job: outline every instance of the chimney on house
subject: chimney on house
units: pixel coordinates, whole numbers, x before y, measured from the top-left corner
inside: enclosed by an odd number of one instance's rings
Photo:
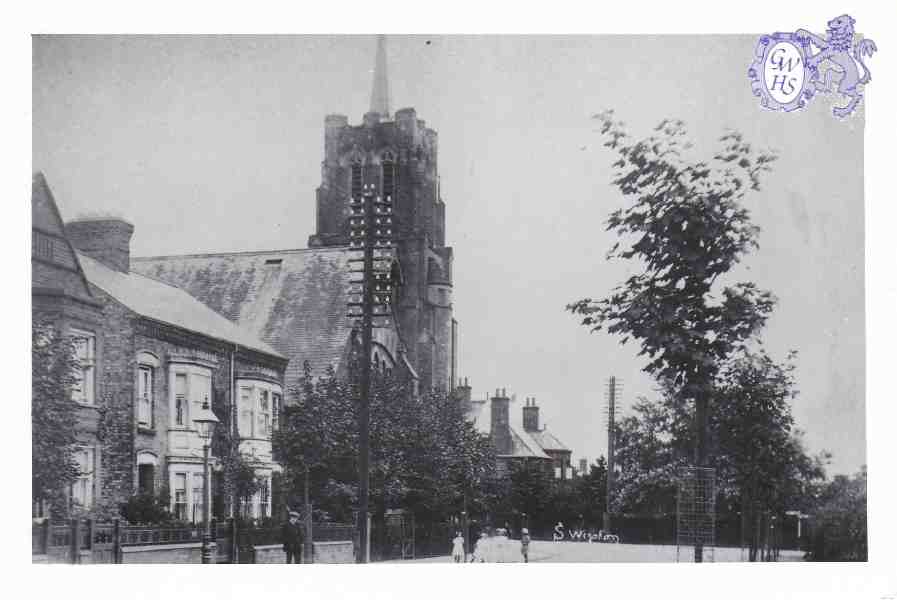
[[[458,383],[453,392],[459,403],[463,412],[467,413],[470,409],[472,398],[471,388],[469,385],[467,377],[459,379]]]
[[[123,273],[128,273],[130,269],[130,241],[135,226],[121,218],[110,216],[101,217],[82,217],[66,223],[65,228],[66,235],[77,250],[87,255],[108,267]]]
[[[491,408],[490,435],[498,455],[507,455],[512,453],[513,447],[510,430],[509,417],[509,399],[504,390],[500,390],[496,389],[496,394],[491,399]]]
[[[526,432],[535,432],[539,431],[539,408],[536,404],[536,399],[534,398],[527,398],[523,409],[523,427]]]

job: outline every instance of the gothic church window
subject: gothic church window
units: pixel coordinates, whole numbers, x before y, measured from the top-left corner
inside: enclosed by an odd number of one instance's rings
[[[354,198],[360,197],[363,189],[363,166],[360,158],[355,158],[352,163],[350,172],[351,174],[351,196]]]
[[[382,174],[382,196],[385,198],[390,197],[395,198],[396,168],[395,160],[392,152],[386,152],[383,156],[381,164]]]

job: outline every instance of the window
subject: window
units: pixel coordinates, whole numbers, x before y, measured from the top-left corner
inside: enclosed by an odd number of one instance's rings
[[[252,394],[254,388],[248,387],[240,387],[240,394],[239,417],[239,433],[241,437],[248,438],[253,437],[253,428],[254,410]]]
[[[75,450],[74,457],[79,470],[79,474],[77,479],[72,485],[71,495],[73,504],[85,508],[92,508],[93,497],[95,458],[93,448],[85,447],[80,447]]]
[[[138,369],[138,425],[147,428],[153,428],[153,381],[154,369],[149,366],[140,366]]]
[[[356,158],[351,165],[351,180],[350,189],[352,198],[357,198],[361,196],[363,188],[363,167],[360,159]]]
[[[80,403],[90,405],[94,404],[94,382],[95,360],[95,334],[81,331],[73,331],[72,335],[75,348],[76,360],[80,363],[74,374],[76,380],[72,389],[72,399]]]
[[[261,480],[261,486],[259,492],[259,518],[265,518],[269,516],[270,506],[270,494],[269,479],[266,478]]]
[[[170,400],[171,420],[172,426],[176,428],[194,429],[193,417],[198,415],[204,404],[208,404],[209,409],[213,409],[211,379],[211,373],[210,368],[180,364],[173,367],[174,379],[174,387],[173,394]]]
[[[243,380],[239,383],[238,418],[238,432],[242,439],[269,439],[273,431],[277,429],[282,407],[282,394],[280,385],[260,381]]]
[[[211,399],[211,379],[209,375],[193,372],[191,375],[189,384],[191,400],[191,407],[190,424],[193,428],[192,420],[193,416],[199,416],[201,409],[206,405],[210,410],[212,406]]]
[[[203,477],[202,473],[194,473],[193,476],[192,503],[192,522],[202,521],[203,515],[203,507],[204,503],[203,494]]]
[[[382,161],[382,195],[384,199],[389,198],[394,199],[395,195],[395,191],[396,167],[393,155],[388,152],[384,154]]]
[[[281,394],[274,392],[272,395],[272,431],[277,431],[279,428],[279,424],[281,409]]]
[[[186,426],[187,420],[187,375],[184,373],[178,373],[175,379],[175,391],[174,424],[177,426]]]
[[[153,464],[138,464],[138,489],[140,493],[150,494],[154,493],[154,489],[155,469]]]
[[[271,431],[270,427],[271,423],[271,416],[269,395],[269,391],[262,389],[259,393],[258,430],[257,431],[259,436],[266,437],[270,436]]]
[[[184,521],[187,520],[187,473],[176,473],[174,477],[174,515],[176,519]]]

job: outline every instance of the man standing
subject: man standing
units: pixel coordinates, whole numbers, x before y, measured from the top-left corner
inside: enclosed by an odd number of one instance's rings
[[[525,563],[528,563],[529,547],[531,538],[527,528],[523,528],[521,531],[521,553],[523,557]]]
[[[286,556],[286,564],[299,563],[300,560],[303,537],[302,527],[300,523],[300,513],[293,511],[289,511],[289,520],[283,525],[283,546]]]

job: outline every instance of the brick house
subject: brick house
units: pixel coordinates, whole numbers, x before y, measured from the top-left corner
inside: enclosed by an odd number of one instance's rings
[[[118,217],[94,217],[69,221],[62,230],[60,216],[43,176],[36,175],[33,187],[34,223],[55,222],[54,239],[72,267],[67,271],[57,264],[49,273],[39,252],[33,252],[33,271],[41,276],[42,288],[71,286],[69,273],[75,270],[89,296],[90,316],[62,320],[82,342],[85,385],[75,398],[81,410],[91,416],[83,433],[85,458],[80,489],[73,490],[72,500],[101,516],[117,516],[120,504],[139,491],[157,494],[168,493],[174,515],[187,521],[202,518],[202,443],[192,419],[206,402],[225,426],[240,437],[240,451],[251,458],[256,474],[265,482],[260,492],[248,502],[247,512],[254,516],[271,515],[272,475],[280,469],[272,460],[270,434],[277,425],[287,359],[255,336],[178,288],[130,270],[130,240],[134,226]],[[55,310],[45,291],[40,306],[35,300],[35,314]],[[44,224],[33,232],[36,239],[49,235]],[[212,490],[220,487],[214,472]]]
[[[522,428],[516,427],[510,420],[510,404],[516,399],[508,397],[506,390],[496,390],[494,395],[489,399],[489,411],[486,410],[486,400],[475,400],[471,398],[471,389],[465,379],[455,389],[455,396],[461,404],[467,418],[474,423],[478,430],[489,435],[496,450],[498,471],[502,473],[507,473],[512,463],[523,464],[542,469],[553,474],[555,478],[564,480],[571,475],[571,451],[555,436],[539,424],[539,409],[534,398],[527,398],[522,413]]]

